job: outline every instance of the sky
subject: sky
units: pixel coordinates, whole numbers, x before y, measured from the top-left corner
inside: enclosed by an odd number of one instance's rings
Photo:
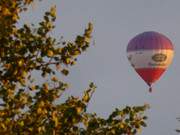
[[[52,34],[58,38],[64,35],[64,39],[73,41],[78,34],[82,34],[85,28],[90,21],[94,24],[93,39],[96,43],[90,47],[87,52],[80,56],[76,65],[72,68],[69,76],[62,78],[70,83],[70,90],[64,95],[65,97],[71,95],[80,96],[87,87],[90,82],[94,82],[97,86],[97,89],[92,98],[88,110],[90,112],[96,112],[99,116],[106,117],[117,107],[123,108],[127,105],[142,105],[147,102],[152,107],[145,113],[149,118],[147,121],[148,127],[143,129],[142,135],[178,135],[174,130],[180,126],[180,123],[177,122],[176,117],[180,116],[180,83],[180,60],[177,59],[180,58],[180,17],[179,10],[180,0],[45,0],[42,2],[36,2],[29,10],[26,14],[22,14],[22,17],[20,23],[37,23],[43,16],[43,12],[49,9],[53,5],[57,5],[57,14],[56,29]],[[175,50],[175,55],[172,63],[168,69],[158,82],[153,85],[153,92],[149,94],[147,85],[144,82],[134,71],[127,59],[126,48],[129,41],[131,39],[136,35],[145,31],[156,31],[164,34],[173,42]]]

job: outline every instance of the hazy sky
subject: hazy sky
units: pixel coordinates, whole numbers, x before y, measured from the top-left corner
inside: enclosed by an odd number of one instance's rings
[[[89,105],[88,111],[93,112],[97,112],[98,115],[105,117],[116,107],[124,107],[127,105],[142,105],[147,102],[151,105],[151,109],[147,111],[148,118],[148,127],[143,130],[142,135],[178,135],[173,129],[180,127],[180,123],[176,122],[176,117],[180,115],[180,60],[177,59],[180,58],[180,46],[180,0],[44,0],[44,2],[38,3],[38,2],[30,9],[31,11],[24,15],[21,21],[28,23],[33,22],[38,22],[41,18],[44,11],[50,8],[50,5],[57,5],[58,14],[56,23],[57,27],[53,34],[57,37],[64,36],[64,39],[73,40],[77,34],[82,34],[84,29],[89,21],[92,21],[94,25],[93,40],[95,40],[95,45],[90,48],[86,53],[79,57],[78,64],[72,68],[71,72],[67,79],[63,78],[71,83],[71,90],[65,94],[69,95],[73,94],[79,96],[92,80],[98,87]],[[139,33],[151,30],[162,33],[169,37],[174,44],[175,52],[175,56],[172,64],[166,72],[161,78],[153,87],[153,93],[149,93],[147,86],[134,71],[127,60],[126,53],[126,48],[129,40]]]

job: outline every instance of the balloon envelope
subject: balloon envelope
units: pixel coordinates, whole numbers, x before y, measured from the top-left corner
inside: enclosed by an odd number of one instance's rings
[[[127,53],[128,59],[135,70],[148,85],[151,86],[151,84],[157,81],[167,68],[170,64],[173,58],[174,51],[172,42],[165,36],[164,35],[157,32],[149,31],[140,34],[134,37],[128,44],[127,49]]]

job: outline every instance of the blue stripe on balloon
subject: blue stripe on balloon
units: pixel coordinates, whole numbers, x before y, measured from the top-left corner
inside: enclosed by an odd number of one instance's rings
[[[151,50],[158,49],[156,50],[163,49],[168,49],[173,50],[173,46],[171,41],[165,36],[164,35],[157,32],[151,31],[147,32],[144,32],[140,34],[139,34],[136,36],[131,40],[130,41],[127,48],[128,53],[130,51],[147,50]]]

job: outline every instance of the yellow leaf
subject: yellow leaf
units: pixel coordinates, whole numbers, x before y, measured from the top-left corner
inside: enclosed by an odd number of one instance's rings
[[[74,56],[78,56],[80,53],[80,51],[74,51],[73,54]]]
[[[24,72],[23,70],[22,75],[24,78],[27,74],[27,72],[25,71]]]
[[[44,101],[40,101],[39,105],[42,107],[45,105]]]
[[[57,82],[58,80],[55,76],[51,78],[52,81]]]
[[[14,21],[17,21],[19,18],[15,13],[12,18]]]
[[[85,93],[85,95],[84,95],[82,100],[86,102],[88,102],[90,98],[89,95],[90,94]]]
[[[58,53],[61,53],[63,49],[62,48],[58,48]]]
[[[24,64],[24,60],[22,59],[18,61],[18,66],[22,66]]]
[[[21,84],[21,85],[25,85],[26,84],[26,80],[22,78],[22,79],[19,80]]]
[[[0,125],[5,131],[7,129],[4,123],[0,123]]]
[[[65,60],[66,64],[68,64],[72,61],[71,60],[70,58],[66,58]]]
[[[75,65],[76,63],[77,62],[73,61],[72,60],[71,65]]]
[[[54,121],[55,125],[56,128],[58,125],[58,123],[57,112],[55,111],[53,112],[52,113],[52,120]]]
[[[76,107],[77,113],[81,113],[82,112],[82,108],[81,107],[77,107],[77,109]]]
[[[122,129],[124,128],[124,124],[122,122],[120,125],[121,130]]]
[[[18,72],[16,69],[13,74],[14,75],[16,75]]]
[[[42,113],[42,109],[40,108],[37,109],[37,114],[41,114]]]
[[[48,50],[47,52],[47,56],[50,57],[52,57],[54,54],[52,50]]]
[[[32,91],[36,89],[36,87],[37,86],[33,85],[30,87]]]
[[[43,85],[44,89],[48,90],[49,88],[48,83],[44,83]]]
[[[24,126],[24,121],[22,121],[20,122],[19,123],[20,126]]]
[[[90,38],[88,37],[86,37],[84,38],[85,42],[90,43]]]
[[[29,128],[28,127],[29,131],[33,131],[33,128]]]
[[[44,110],[44,114],[47,114],[48,112],[45,108]]]
[[[5,112],[0,112],[0,117],[1,117],[5,115]]]
[[[50,11],[51,15],[51,16],[56,17],[56,6],[52,6],[54,7],[51,7]]]
[[[40,127],[38,127],[38,132],[41,132],[42,128]]]
[[[3,15],[7,16],[11,14],[11,13],[8,8],[5,8],[1,11],[3,11]]]

